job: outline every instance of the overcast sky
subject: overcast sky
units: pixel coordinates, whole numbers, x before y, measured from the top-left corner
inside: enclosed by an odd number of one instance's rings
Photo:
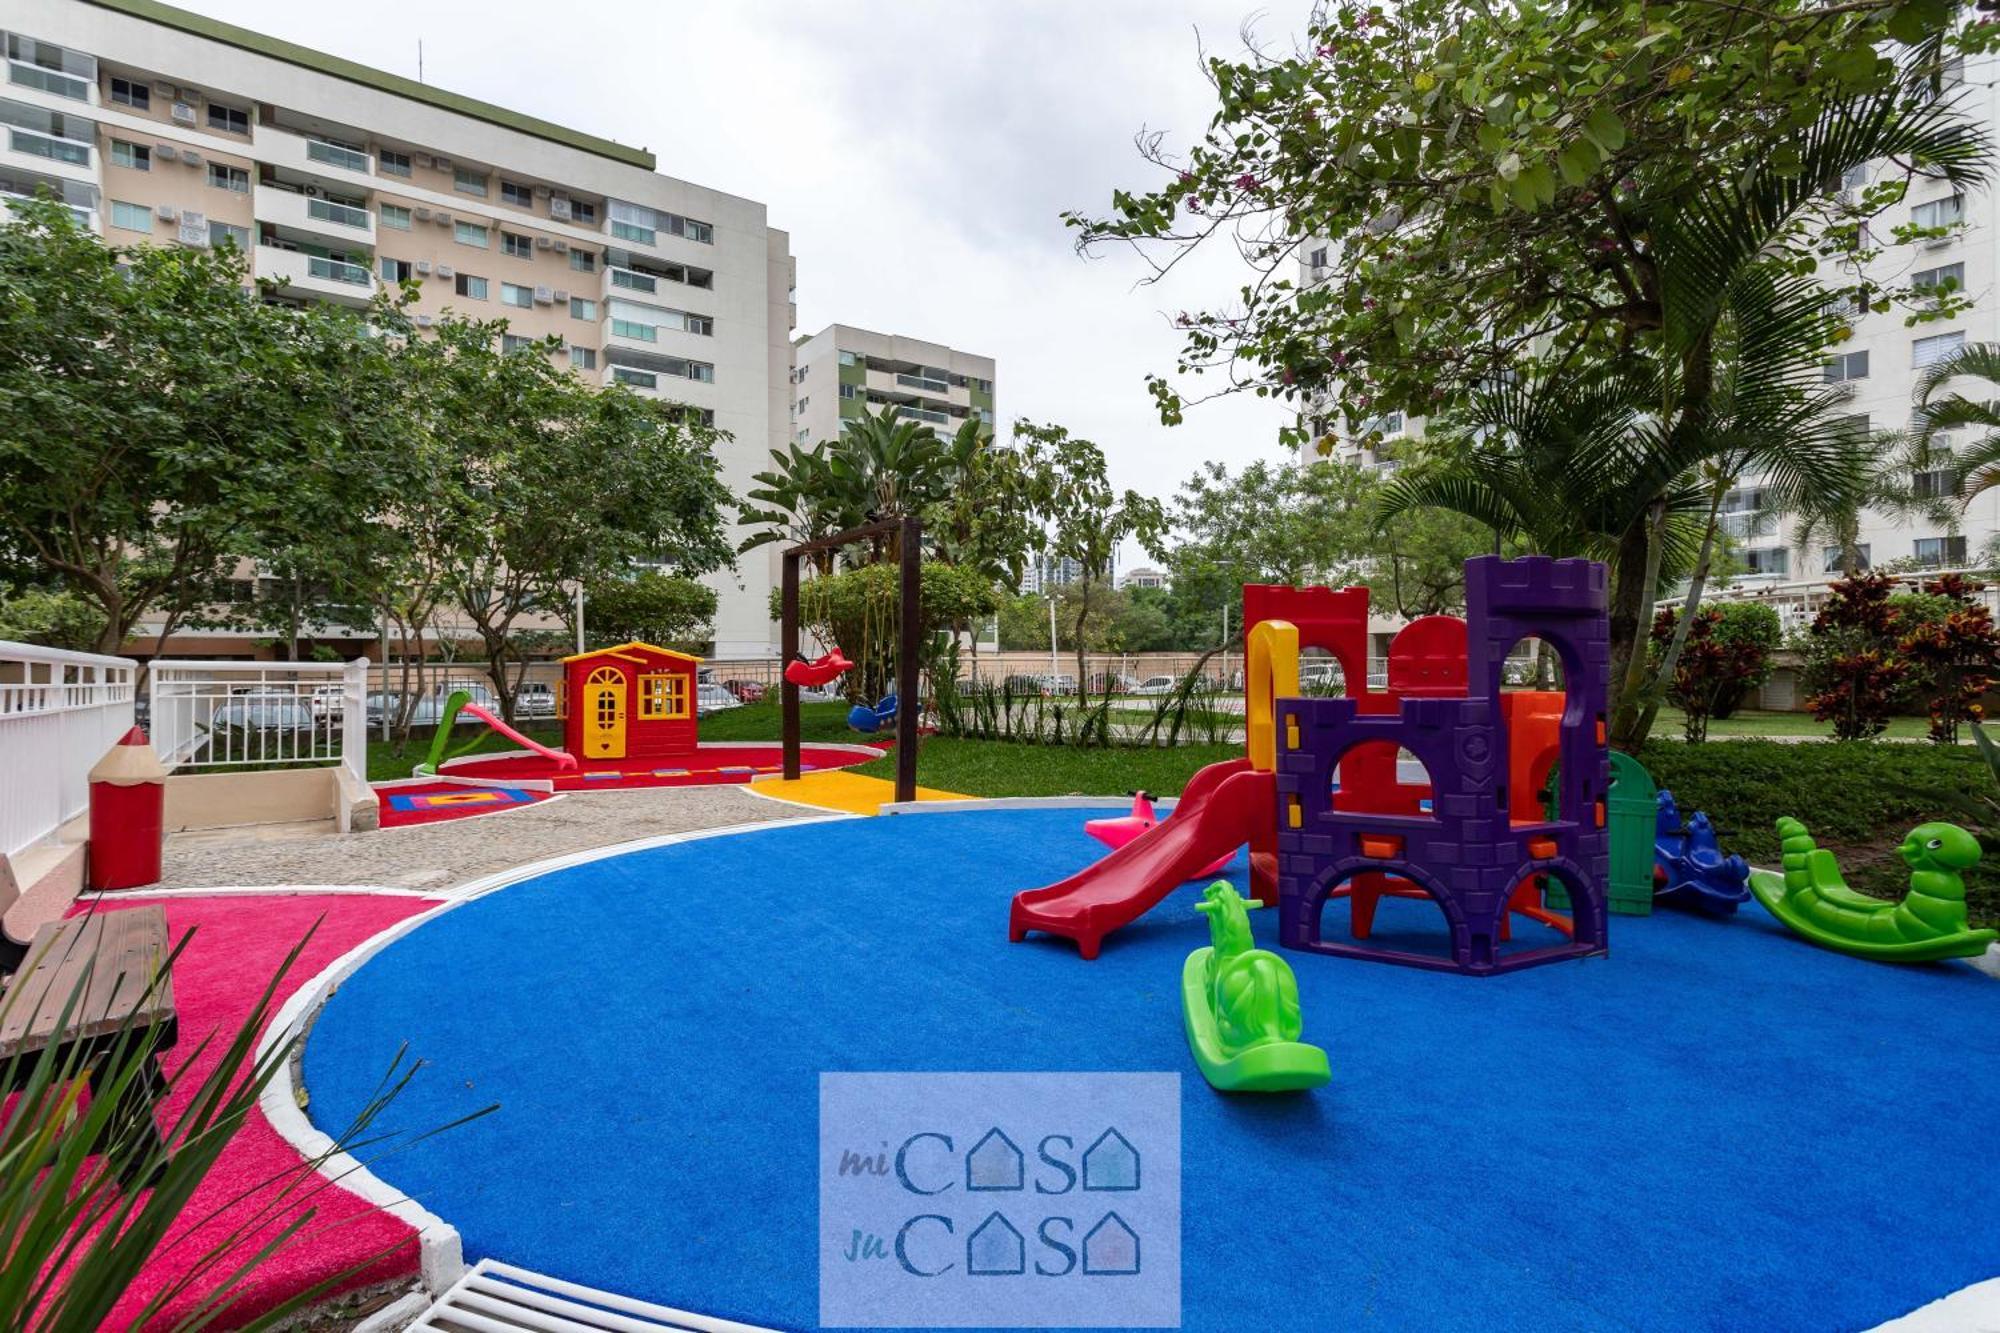
[[[979,3],[871,0],[605,0],[579,12],[545,0],[347,0],[337,7],[272,5],[268,0],[180,0],[197,11],[412,77],[422,39],[426,82],[654,151],[662,172],[765,202],[797,258],[800,333],[838,322],[926,338],[996,358],[1000,415],[1058,422],[1104,446],[1116,483],[1165,497],[1203,461],[1282,457],[1275,433],[1287,418],[1278,406],[1245,397],[1203,406],[1177,428],[1160,427],[1142,380],[1149,371],[1172,370],[1178,341],[1166,315],[1232,293],[1241,280],[1224,254],[1169,286],[1135,287],[1143,267],[1127,252],[1081,259],[1058,216],[1064,208],[1107,209],[1112,188],[1153,184],[1131,140],[1146,125],[1183,144],[1202,131],[1214,103],[1199,68],[1199,49],[1237,52],[1246,19],[1265,42],[1287,43],[1304,22],[1305,0],[1256,9],[1251,0],[983,0]]]

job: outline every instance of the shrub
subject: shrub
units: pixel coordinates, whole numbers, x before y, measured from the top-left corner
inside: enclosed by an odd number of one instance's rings
[[[1984,586],[1952,573],[1925,585],[1923,598],[1897,598],[1897,627],[1901,632],[1896,649],[1909,668],[1909,691],[1930,718],[1930,739],[1947,744],[1956,742],[1960,723],[1984,716],[1979,701],[2000,674],[2000,638],[1989,611],[1974,598]]]
[[[1808,640],[1802,681],[1808,692],[1807,705],[1815,719],[1832,722],[1836,740],[1870,739],[1883,732],[1910,671],[1894,651],[1898,613],[1890,601],[1895,584],[1886,574],[1851,574],[1831,586],[1829,598],[1815,619]]]
[[[1770,607],[1755,603],[1733,603],[1701,609],[1691,624],[1666,696],[1686,713],[1685,738],[1693,743],[1705,740],[1710,717],[1727,717],[1753,688],[1769,677],[1772,653],[1782,640],[1779,619]],[[1651,634],[1657,650],[1663,650],[1671,640],[1678,617],[1678,608],[1668,608],[1658,614]]]
[[[1955,743],[1960,723],[1981,717],[1978,700],[2000,677],[2000,636],[1987,609],[1974,598],[1984,586],[1952,573],[1924,585],[1921,592],[1895,593],[1895,583],[1885,574],[1851,576],[1833,585],[1831,597],[1814,622],[1807,644],[1805,683],[1813,716],[1832,722],[1838,739],[1865,739],[1881,733],[1898,703],[1917,708],[1929,715],[1931,740]]]

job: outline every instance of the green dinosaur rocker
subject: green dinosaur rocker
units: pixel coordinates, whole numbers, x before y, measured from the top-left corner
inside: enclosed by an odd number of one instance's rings
[[[1969,928],[1962,872],[1980,860],[1980,844],[1967,830],[1947,823],[1928,823],[1911,830],[1898,850],[1911,869],[1909,892],[1899,903],[1863,895],[1847,887],[1830,853],[1817,848],[1803,823],[1783,816],[1775,824],[1781,838],[1783,873],[1752,871],[1750,889],[1767,910],[1798,934],[1822,947],[1884,962],[1926,962],[1982,954],[2000,931]]]
[[[1255,947],[1244,900],[1228,882],[1211,883],[1197,908],[1209,918],[1212,945],[1190,953],[1183,970],[1182,994],[1187,1038],[1196,1061],[1208,1083],[1220,1091],[1273,1092],[1317,1087],[1331,1080],[1325,1051],[1299,1041],[1302,1025],[1296,979],[1288,963],[1276,954]]]

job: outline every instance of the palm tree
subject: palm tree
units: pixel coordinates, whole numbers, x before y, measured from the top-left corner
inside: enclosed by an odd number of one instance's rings
[[[1983,492],[2000,485],[2000,401],[1990,398],[1972,399],[1957,391],[1943,392],[1947,381],[1960,378],[1985,380],[1989,385],[2000,383],[2000,343],[1978,343],[1964,347],[1950,357],[1929,367],[1917,385],[1914,442],[1910,463],[1919,469],[1944,464],[1949,470],[1949,491],[1962,509]],[[1975,431],[1979,436],[1969,444],[1954,442],[1947,456],[1937,441],[1942,432]]]
[[[1628,751],[1643,744],[1662,681],[1671,677],[1682,639],[1670,643],[1660,672],[1648,672],[1647,638],[1663,576],[1688,554],[1689,520],[1699,512],[1683,626],[1691,623],[1712,561],[1719,505],[1739,476],[1754,475],[1792,507],[1854,505],[1864,489],[1861,452],[1835,412],[1842,394],[1821,382],[1820,359],[1841,328],[1826,288],[1773,259],[1773,244],[1788,231],[1826,215],[1829,186],[1854,167],[1892,156],[1962,187],[1981,180],[1990,154],[1984,134],[1946,102],[1917,94],[1913,83],[1855,96],[1801,130],[1774,139],[1760,164],[1735,179],[1694,182],[1672,198],[1620,200],[1625,219],[1651,236],[1657,326],[1606,337],[1615,368],[1576,386],[1564,368],[1530,368],[1515,386],[1477,395],[1462,413],[1442,413],[1447,443],[1457,415],[1459,442],[1488,433],[1492,442],[1389,490],[1384,515],[1421,503],[1459,509],[1511,535],[1605,553],[1613,563],[1611,741]]]
[[[739,509],[739,523],[761,525],[739,545],[739,554],[772,542],[804,543],[830,536],[858,523],[861,510],[833,481],[824,442],[804,449],[795,443],[771,454],[773,467],[752,476],[752,485]],[[813,557],[822,574],[831,570],[832,553],[823,551]]]
[[[1937,527],[1954,528],[1959,516],[1956,486],[1933,488],[1916,484],[1914,475],[1931,469],[1932,460],[1921,435],[1907,439],[1895,431],[1874,434],[1858,492],[1849,499],[1823,506],[1807,501],[1791,512],[1794,546],[1809,569],[1813,560],[1831,554],[1830,568],[1848,577],[1867,569],[1869,563],[1861,538],[1863,514],[1871,509],[1907,521],[1920,521]]]

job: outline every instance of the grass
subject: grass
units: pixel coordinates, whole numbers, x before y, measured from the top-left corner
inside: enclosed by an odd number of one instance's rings
[[[1710,739],[1741,737],[1781,737],[1798,736],[1831,740],[1831,724],[1814,720],[1809,713],[1740,710],[1727,719],[1712,719],[1709,728]],[[1892,739],[1928,739],[1928,719],[1919,717],[1897,717],[1891,719],[1885,736]],[[1685,714],[1671,707],[1662,707],[1652,734],[1660,739],[1679,739],[1684,733]]]

